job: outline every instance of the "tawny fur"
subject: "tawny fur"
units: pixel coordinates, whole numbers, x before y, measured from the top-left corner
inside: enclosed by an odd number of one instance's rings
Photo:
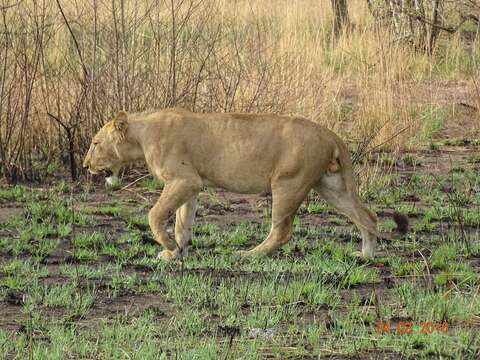
[[[191,238],[196,206],[196,198],[203,186],[213,186],[239,193],[261,193],[267,191],[272,193],[272,228],[266,240],[243,255],[270,254],[290,240],[294,217],[300,205],[310,190],[315,189],[329,203],[340,212],[349,217],[359,228],[363,236],[362,255],[370,258],[374,256],[376,240],[378,236],[376,215],[360,201],[356,188],[349,151],[343,141],[335,134],[326,128],[305,118],[265,114],[253,114],[223,113],[199,114],[180,109],[168,109],[160,111],[128,115],[122,112],[96,134],[83,163],[93,174],[109,168],[116,176],[121,167],[132,162],[145,161],[153,175],[165,182],[165,186],[158,201],[149,213],[149,222],[156,241],[166,249],[159,254],[160,258],[171,259],[185,253]],[[165,224],[169,216],[176,211],[175,239],[171,239],[165,230]]]

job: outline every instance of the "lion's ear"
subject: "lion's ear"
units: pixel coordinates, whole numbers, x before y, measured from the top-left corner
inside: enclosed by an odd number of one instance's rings
[[[125,134],[126,130],[128,126],[128,118],[126,112],[122,111],[120,111],[117,115],[113,123],[115,129],[123,134]]]

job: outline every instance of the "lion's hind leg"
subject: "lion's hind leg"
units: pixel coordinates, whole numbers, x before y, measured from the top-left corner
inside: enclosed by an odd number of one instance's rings
[[[190,244],[192,237],[192,230],[195,217],[196,208],[197,204],[196,196],[194,196],[185,203],[176,211],[175,231],[175,239],[179,249],[181,250],[183,257],[187,256],[188,252],[188,248]]]
[[[375,214],[364,205],[356,192],[348,191],[341,175],[337,173],[324,176],[320,185],[314,188],[326,201],[338,211],[351,219],[358,227],[362,235],[362,255],[367,258],[373,258],[375,251],[378,231],[377,230],[377,220]]]
[[[272,185],[272,221],[271,230],[267,238],[260,244],[254,248],[248,251],[239,252],[244,256],[269,255],[286,243],[292,238],[292,228],[295,215],[300,205],[308,193],[308,189],[302,189],[293,181],[285,182],[275,184],[275,186]]]

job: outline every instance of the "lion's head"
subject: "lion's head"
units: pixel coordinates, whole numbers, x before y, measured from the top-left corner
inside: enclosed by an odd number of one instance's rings
[[[123,112],[120,112],[115,119],[104,125],[93,138],[89,149],[83,163],[83,167],[88,169],[93,174],[98,174],[104,171],[108,177],[112,175],[116,177],[120,169],[125,163],[125,158],[122,154],[126,141],[125,137],[128,125],[127,113]]]

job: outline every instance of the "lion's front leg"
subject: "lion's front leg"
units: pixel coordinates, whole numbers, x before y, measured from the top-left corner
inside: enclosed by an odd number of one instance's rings
[[[175,235],[175,239],[178,246],[182,253],[182,257],[187,256],[188,252],[188,248],[190,244],[192,238],[193,226],[197,204],[196,195],[194,197],[181,206],[176,212]]]
[[[192,181],[188,179],[184,179],[180,180],[176,180],[169,183],[165,186],[159,199],[154,207],[149,211],[149,223],[155,239],[155,240],[166,249],[159,253],[159,257],[165,260],[169,260],[178,257],[181,249],[168,235],[165,228],[165,224],[168,218],[182,205],[198,193],[200,189],[197,181]]]
[[[171,240],[167,233],[164,225],[166,221],[170,216],[171,212],[165,210],[160,202],[157,203],[150,211],[148,216],[149,220],[150,227],[154,236],[154,238],[159,244],[165,248],[165,250],[159,253],[159,257],[166,259],[172,258],[176,256],[175,254],[177,250],[175,242]]]

